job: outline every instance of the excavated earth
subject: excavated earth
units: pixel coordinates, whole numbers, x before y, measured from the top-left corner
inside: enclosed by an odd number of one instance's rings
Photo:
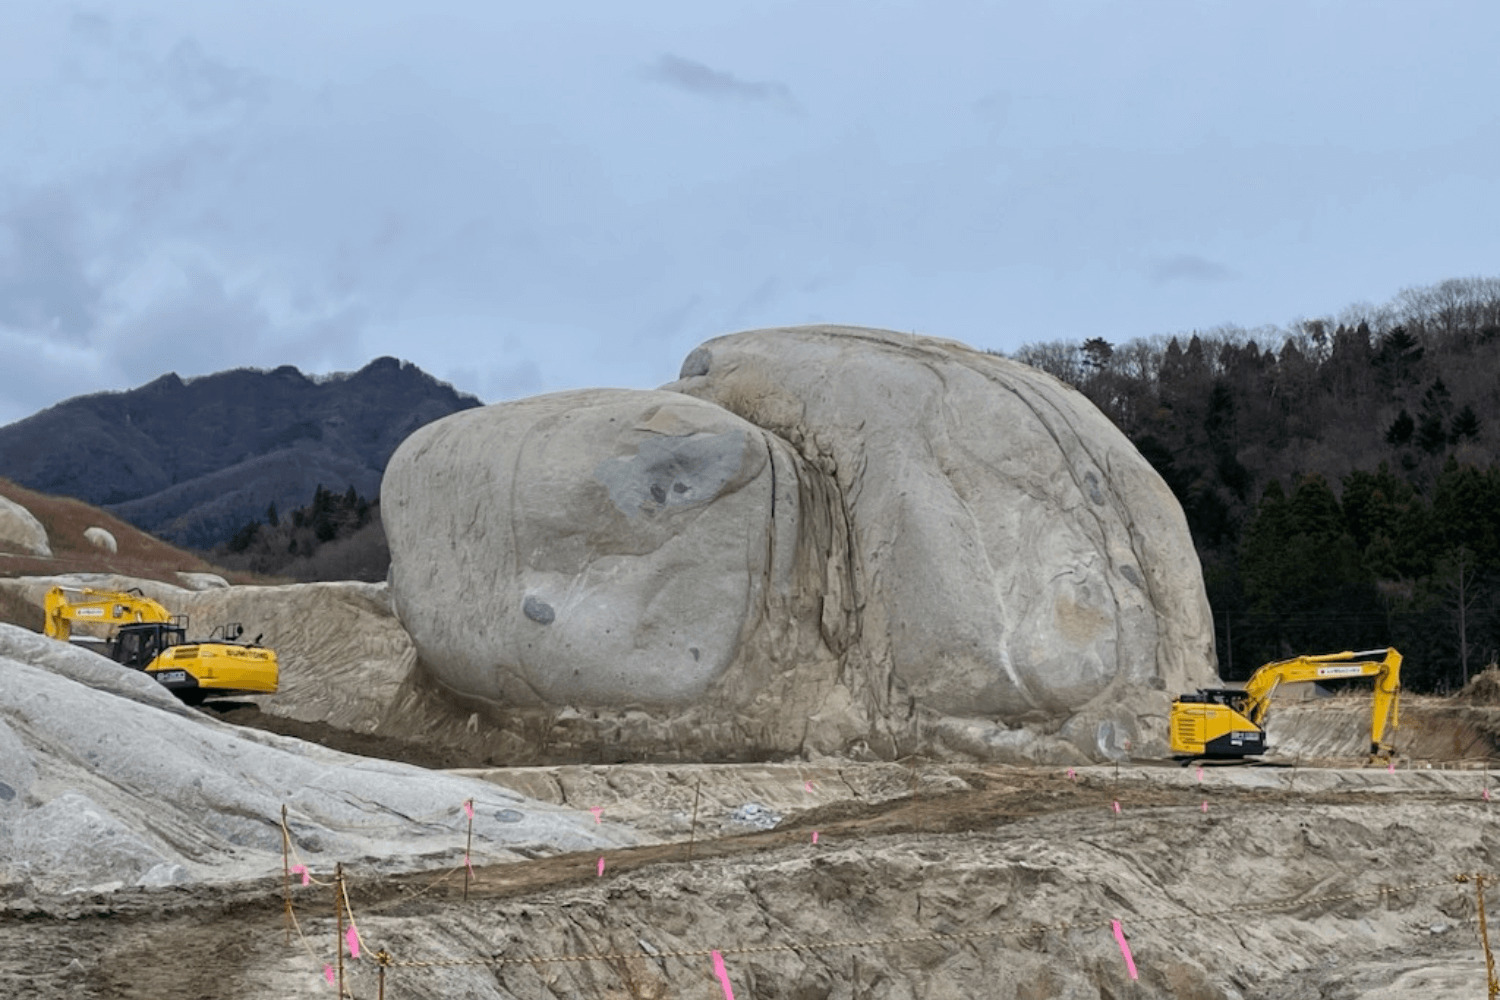
[[[1410,998],[1484,996],[1486,970],[1477,932],[1474,886],[1456,875],[1491,871],[1500,825],[1487,800],[1486,738],[1462,748],[1466,760],[1404,760],[1396,770],[1358,766],[1356,748],[1327,736],[1346,727],[1357,741],[1362,702],[1342,699],[1279,714],[1280,766],[1186,768],[1161,761],[1049,770],[934,762],[567,766],[464,770],[541,802],[587,810],[639,833],[638,847],[595,850],[477,868],[467,888],[462,868],[380,875],[367,863],[346,867],[347,891],[365,951],[345,960],[348,994],[376,998],[381,988],[377,949],[390,957],[382,985],[386,998],[724,997],[711,952],[719,950],[735,995],[742,998],[1188,998]],[[331,887],[285,885],[275,877],[225,884],[121,889],[110,893],[9,899],[0,911],[0,995],[41,997],[326,997],[337,931]],[[1414,704],[1403,740],[1432,741],[1450,704]],[[1120,920],[1140,976],[1133,983],[1111,925]],[[1455,709],[1477,733],[1489,709]]]

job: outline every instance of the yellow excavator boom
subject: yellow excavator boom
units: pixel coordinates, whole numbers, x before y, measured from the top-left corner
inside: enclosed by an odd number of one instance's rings
[[[44,598],[44,635],[66,641],[71,638],[72,621],[84,621],[113,626],[134,622],[170,622],[173,618],[162,605],[137,591],[123,592],[99,591],[87,588],[75,588],[53,587]]]

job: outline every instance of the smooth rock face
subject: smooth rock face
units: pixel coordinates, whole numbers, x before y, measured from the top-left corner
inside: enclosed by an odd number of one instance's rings
[[[394,455],[382,487],[382,515],[394,552],[390,580],[396,610],[428,668],[450,689],[499,705],[691,706],[706,699],[740,654],[770,589],[786,590],[795,538],[796,482],[791,449],[719,407],[673,393],[591,389],[545,396],[461,413],[417,431]]]
[[[1084,714],[1099,719],[1091,736],[1073,735],[1096,753],[1124,743],[1148,716],[1161,739],[1169,697],[1211,680],[1215,673],[1210,613],[1185,518],[1168,487],[1119,431],[1079,393],[1035,369],[952,342],[853,328],[813,327],[743,333],[710,341],[693,352],[675,389],[715,402],[793,443],[810,463],[830,469],[848,503],[860,566],[863,637],[875,662],[890,664],[896,686],[925,708],[946,716],[987,716],[1012,724]]]
[[[113,554],[117,553],[118,549],[117,542],[113,534],[106,529],[96,526],[91,526],[85,530],[84,534],[87,541],[100,550]]]
[[[0,552],[9,552],[50,558],[52,554],[45,529],[33,514],[23,506],[0,495]]]
[[[417,432],[391,459],[381,497],[392,553],[392,600],[425,665],[448,688],[496,707],[495,725],[557,728],[566,714],[571,737],[644,753],[689,744],[700,754],[865,750],[884,756],[942,750],[1006,759],[1100,758],[1165,749],[1166,712],[1172,695],[1213,680],[1211,622],[1198,564],[1179,505],[1143,457],[1082,395],[1044,374],[956,343],[863,329],[811,327],[718,337],[692,352],[668,392],[587,391],[539,397],[455,415]]]

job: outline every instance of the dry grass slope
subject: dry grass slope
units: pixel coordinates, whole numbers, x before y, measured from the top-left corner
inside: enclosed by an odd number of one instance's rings
[[[0,577],[51,575],[70,573],[113,573],[177,583],[176,572],[217,573],[236,583],[268,582],[254,574],[228,572],[193,554],[166,543],[101,510],[79,500],[39,493],[0,477],[0,494],[30,511],[45,527],[53,554],[52,559],[0,552]],[[38,630],[42,624],[40,612],[25,603],[0,594],[0,620]],[[113,533],[119,550],[112,554],[95,547],[84,538],[84,530],[96,525]]]

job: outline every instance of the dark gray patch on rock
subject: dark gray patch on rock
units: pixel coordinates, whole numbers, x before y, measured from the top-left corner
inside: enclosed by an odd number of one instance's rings
[[[513,809],[499,809],[494,814],[494,818],[499,821],[505,823],[515,823],[520,822],[525,818],[523,813]]]
[[[679,378],[697,377],[707,375],[711,366],[712,356],[710,351],[702,347],[697,347],[685,359],[679,373]]]
[[[726,432],[654,437],[643,440],[634,455],[607,458],[595,467],[595,478],[606,487],[615,506],[629,517],[666,508],[698,506],[713,501],[740,472],[745,463],[747,436],[742,430]]]
[[[1104,499],[1100,487],[1098,478],[1095,473],[1090,472],[1086,475],[1085,479],[1089,487],[1089,497],[1091,501],[1097,505],[1103,505]]]
[[[528,595],[524,600],[522,610],[526,617],[542,625],[550,625],[555,619],[555,612],[552,606],[536,597]]]
[[[0,801],[11,801],[15,796],[15,790],[8,784],[4,782],[0,782]]]
[[[1133,566],[1125,565],[1120,568],[1120,572],[1129,582],[1138,587],[1142,586],[1142,580],[1139,574]]]

